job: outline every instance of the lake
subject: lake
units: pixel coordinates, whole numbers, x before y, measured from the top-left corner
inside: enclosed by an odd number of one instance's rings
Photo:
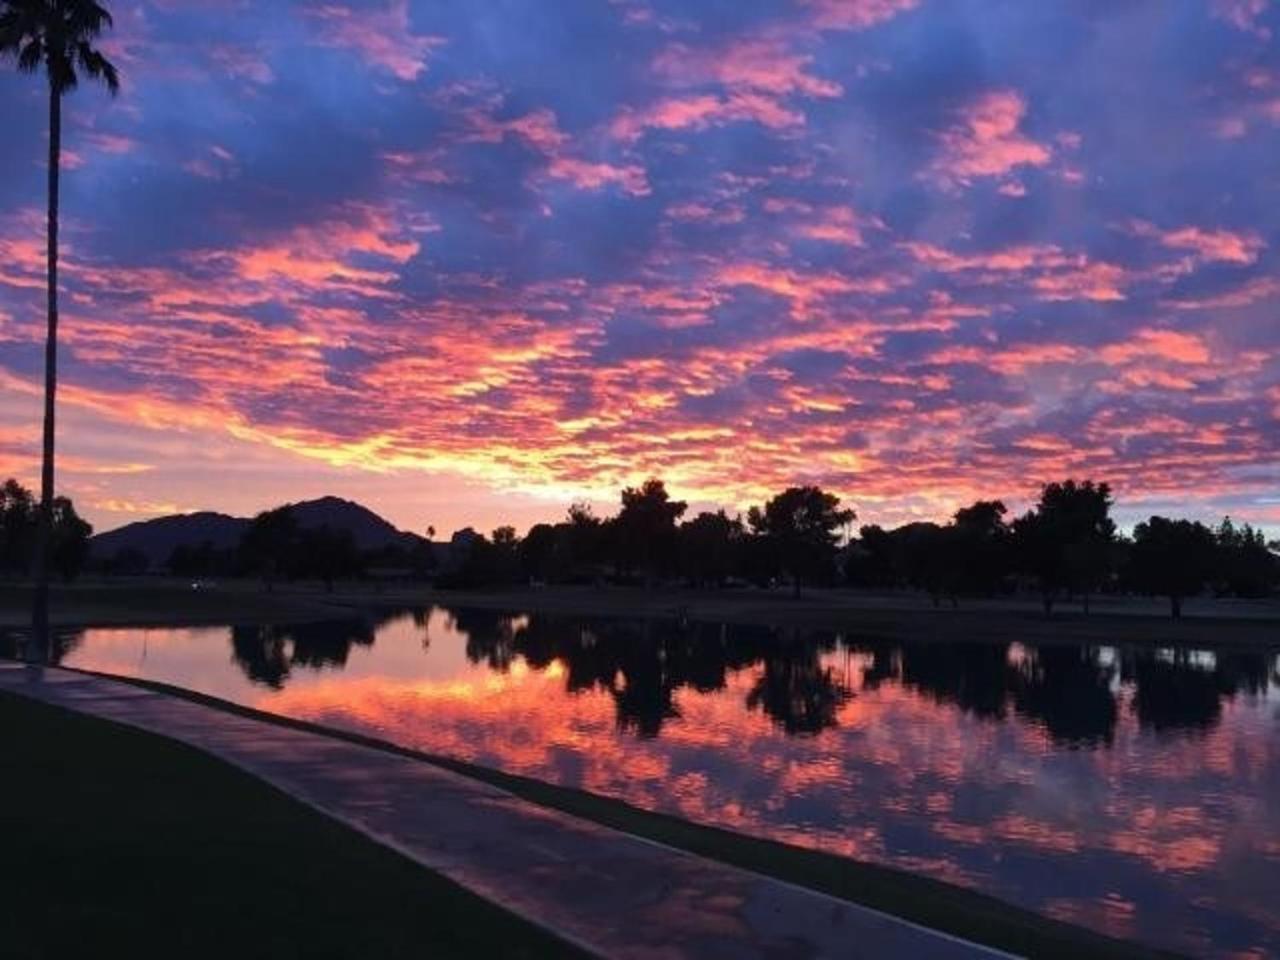
[[[1280,652],[1119,646],[883,643],[831,632],[599,619],[439,608],[301,626],[82,630],[60,638],[62,664],[164,681],[259,709],[374,735],[405,745],[608,795],[698,821],[926,873],[1121,937],[1214,957],[1280,954]]]

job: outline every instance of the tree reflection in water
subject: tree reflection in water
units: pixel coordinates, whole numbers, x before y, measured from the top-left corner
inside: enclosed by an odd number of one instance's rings
[[[538,671],[558,661],[566,671],[566,691],[606,690],[615,700],[618,727],[647,738],[660,735],[664,722],[680,717],[675,695],[682,687],[705,693],[725,689],[729,674],[751,668],[761,671],[747,695],[747,708],[761,711],[790,735],[814,735],[838,723],[839,708],[855,695],[854,677],[829,665],[829,655],[840,648],[860,662],[859,689],[870,690],[888,682],[984,719],[999,721],[1013,713],[1043,728],[1056,745],[1087,748],[1113,743],[1123,687],[1132,688],[1131,706],[1142,727],[1154,731],[1207,729],[1220,718],[1223,701],[1239,695],[1259,696],[1279,681],[1280,659],[1271,651],[1200,651],[1058,645],[1031,647],[1001,643],[866,643],[829,631],[531,615],[469,610],[451,613],[455,627],[465,634],[468,659],[504,672],[519,658]]]
[[[232,660],[250,680],[281,690],[295,667],[340,669],[346,664],[353,646],[373,647],[378,629],[384,624],[402,614],[399,610],[388,613],[344,620],[287,625],[241,625],[231,627]]]

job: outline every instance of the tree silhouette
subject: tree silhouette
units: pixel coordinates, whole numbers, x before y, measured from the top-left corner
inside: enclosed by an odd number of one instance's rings
[[[332,592],[334,579],[355,576],[362,571],[361,559],[351,531],[334,529],[326,524],[319,527],[303,531],[299,538],[297,559],[291,566],[291,573],[318,576],[323,582],[327,592]]]
[[[1129,576],[1134,585],[1148,593],[1164,595],[1169,598],[1172,618],[1181,618],[1183,598],[1200,592],[1213,571],[1216,552],[1213,533],[1201,523],[1187,520],[1171,520],[1153,515],[1148,521],[1135,526],[1133,543],[1129,557]]]
[[[1081,596],[1087,614],[1089,595],[1107,576],[1116,527],[1108,515],[1112,501],[1108,483],[1066,481],[1045,485],[1035,510],[1014,521],[1014,540],[1020,566],[1039,580],[1046,615],[1050,614],[1057,594],[1063,589]]]
[[[0,572],[28,574],[33,567],[37,525],[38,509],[31,492],[11,478],[0,487]],[[92,527],[78,515],[71,499],[59,496],[53,502],[53,522],[48,549],[50,566],[65,580],[70,581],[80,574],[87,560]]]
[[[845,553],[845,578],[851,585],[881,588],[895,586],[898,580],[893,561],[894,541],[893,533],[873,524],[861,526],[857,540],[849,545]]]
[[[681,570],[689,580],[697,584],[721,585],[734,570],[745,531],[739,518],[731,518],[722,510],[715,513],[704,512],[680,525],[678,537]]]
[[[1238,526],[1227,516],[1213,533],[1217,544],[1214,577],[1215,586],[1220,592],[1240,597],[1264,597],[1269,593],[1277,578],[1279,564],[1269,549],[1263,533],[1246,523]]]
[[[956,512],[950,529],[951,549],[951,560],[955,567],[954,583],[961,592],[986,595],[996,592],[1008,572],[1010,530],[1003,520],[1007,510],[1002,500],[976,502]]]
[[[0,571],[24,574],[28,573],[34,541],[36,507],[32,493],[14,479],[9,479],[0,488]]]
[[[912,586],[927,591],[936,607],[943,595],[950,596],[955,606],[958,581],[955,531],[930,522],[912,522],[892,531],[894,567],[900,578]]]
[[[290,506],[286,505],[256,515],[242,536],[239,548],[241,558],[247,569],[260,575],[263,579],[268,591],[272,590],[275,578],[287,572],[290,559],[295,549],[299,534],[298,525]]]
[[[65,582],[75,579],[84,567],[89,551],[89,539],[92,534],[93,527],[78,515],[71,500],[65,497],[57,497],[53,505],[53,523],[49,552],[52,566]]]
[[[520,566],[524,576],[529,580],[545,582],[551,580],[557,571],[557,555],[560,546],[561,532],[556,526],[544,522],[533,526],[519,543],[517,549]]]
[[[604,544],[604,524],[593,512],[588,503],[574,503],[569,506],[562,542],[563,559],[562,564],[571,577],[593,575],[602,559]]]
[[[149,560],[145,552],[135,547],[123,547],[116,551],[102,563],[102,571],[110,575],[136,576],[146,573],[149,567]]]
[[[47,317],[41,494],[36,529],[35,554],[35,587],[32,619],[33,649],[38,657],[48,646],[48,598],[51,542],[54,519],[55,401],[57,378],[59,176],[61,157],[61,97],[77,87],[80,73],[104,83],[113,95],[119,90],[118,74],[114,66],[94,46],[94,42],[113,21],[106,9],[92,0],[0,0],[0,56],[13,55],[21,72],[34,73],[44,69],[49,87],[47,249]]]
[[[852,509],[840,509],[840,498],[815,486],[791,487],[771,499],[763,508],[751,507],[747,520],[755,532],[766,539],[778,557],[782,568],[792,577],[794,596],[799,597],[803,580],[820,576],[831,568],[838,531],[857,517]]]
[[[676,522],[688,508],[685,502],[671,500],[662,480],[652,478],[645,481],[640,488],[625,488],[621,494],[621,511],[611,524],[615,539],[615,555],[623,571],[628,572],[638,569],[645,575],[646,582],[667,572],[673,560],[676,542]]]

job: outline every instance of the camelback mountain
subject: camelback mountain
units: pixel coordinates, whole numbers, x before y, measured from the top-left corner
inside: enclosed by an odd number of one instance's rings
[[[207,542],[216,550],[234,549],[251,519],[207,511],[162,517],[133,523],[92,537],[89,545],[94,558],[108,558],[124,550],[139,551],[153,567],[165,563],[176,547],[185,545],[195,547]],[[327,526],[332,529],[349,532],[360,551],[376,550],[393,545],[413,546],[423,540],[415,534],[403,531],[361,504],[333,496],[291,504],[292,511],[299,525],[305,529]]]

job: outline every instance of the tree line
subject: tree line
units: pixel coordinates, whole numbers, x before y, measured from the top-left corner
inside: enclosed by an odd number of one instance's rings
[[[40,544],[40,504],[31,491],[14,479],[8,479],[0,488],[0,575],[25,578],[36,574]],[[47,558],[51,569],[67,582],[74,579],[84,568],[88,555],[88,542],[93,527],[78,515],[71,500],[66,497],[55,497],[51,506],[51,527],[48,537]]]
[[[1001,500],[980,500],[956,511],[947,523],[913,522],[891,529],[867,524],[850,533],[857,514],[833,494],[815,486],[791,487],[741,516],[705,511],[685,520],[687,503],[671,499],[662,480],[652,479],[637,488],[623,489],[618,514],[600,519],[585,505],[575,504],[561,523],[536,525],[521,539],[511,527],[499,527],[489,539],[468,530],[466,558],[438,580],[446,587],[473,588],[528,582],[562,583],[587,582],[605,577],[624,582],[682,581],[694,586],[722,586],[736,581],[761,585],[786,582],[797,596],[805,584],[889,589],[912,588],[927,592],[936,604],[1030,589],[1038,594],[1047,615],[1061,598],[1081,599],[1087,612],[1090,598],[1098,592],[1167,596],[1172,616],[1180,617],[1183,599],[1210,590],[1218,596],[1261,597],[1271,594],[1280,579],[1280,561],[1260,530],[1225,519],[1213,529],[1198,521],[1154,516],[1136,526],[1131,537],[1120,535],[1110,515],[1114,504],[1109,484],[1069,479],[1044,485],[1033,508],[1012,519]]]
[[[288,504],[256,515],[235,547],[218,550],[210,543],[180,545],[167,560],[170,573],[182,576],[257,576],[270,588],[278,580],[315,579],[331,584],[390,570],[405,578],[434,578],[442,588],[473,589],[533,583],[679,583],[699,587],[787,584],[797,596],[805,585],[921,590],[937,604],[1034,591],[1048,615],[1063,598],[1088,602],[1097,593],[1135,593],[1168,597],[1172,617],[1180,616],[1184,599],[1209,591],[1216,596],[1255,598],[1271,595],[1280,583],[1280,558],[1259,529],[1224,518],[1215,528],[1194,520],[1152,516],[1124,537],[1110,516],[1114,503],[1109,484],[1069,479],[1044,485],[1033,508],[1012,519],[1001,500],[979,500],[956,511],[946,523],[914,522],[889,529],[873,524],[853,530],[856,512],[818,486],[794,486],[739,515],[707,510],[689,518],[687,502],[673,499],[661,479],[622,489],[616,514],[598,517],[587,504],[575,503],[561,522],[536,524],[521,538],[512,526],[500,526],[487,537],[468,528],[455,534],[444,555],[424,537],[362,552],[347,530],[300,525]],[[30,492],[11,479],[0,490],[0,573],[28,575],[34,560],[38,505]],[[85,567],[92,528],[77,515],[69,498],[56,498],[50,561],[67,580]],[[104,573],[142,573],[148,568],[145,556],[125,551],[101,563]]]

